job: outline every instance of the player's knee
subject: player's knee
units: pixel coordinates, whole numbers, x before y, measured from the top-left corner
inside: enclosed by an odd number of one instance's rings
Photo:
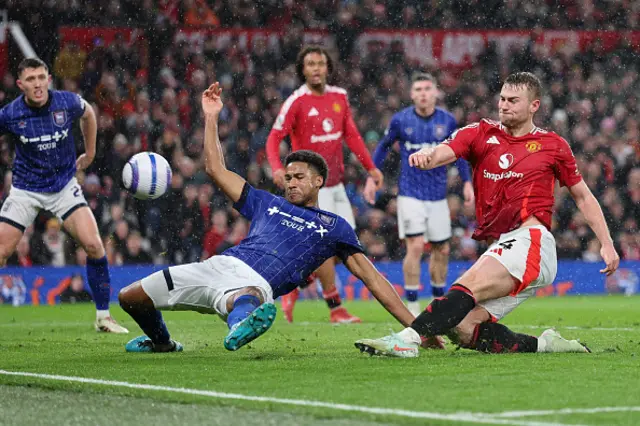
[[[136,302],[135,291],[139,284],[139,282],[136,282],[120,290],[118,294],[118,299],[119,303],[123,310],[129,312],[137,307],[137,303]]]
[[[421,237],[417,239],[407,239],[406,248],[406,257],[411,260],[419,260],[424,252],[424,244],[422,241]]]
[[[264,297],[262,291],[257,287],[249,286],[251,287],[247,287],[240,290],[236,293],[236,299],[241,296],[246,295],[250,295],[256,297],[260,300],[260,303],[264,303]]]
[[[446,241],[441,243],[433,244],[433,251],[439,255],[443,257],[448,257],[450,253],[450,245],[448,241]]]
[[[452,342],[464,348],[470,348],[473,344],[473,338],[475,330],[476,324],[469,322],[464,321],[448,332],[448,336]]]
[[[91,239],[83,244],[83,247],[89,258],[98,259],[104,257],[105,251],[101,240],[97,237]]]

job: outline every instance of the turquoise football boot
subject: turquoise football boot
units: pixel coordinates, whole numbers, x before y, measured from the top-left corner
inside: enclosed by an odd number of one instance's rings
[[[143,335],[133,339],[128,342],[125,346],[126,352],[150,353],[171,352],[182,352],[183,348],[182,344],[176,341],[172,340],[171,341],[174,345],[172,349],[167,351],[157,351],[154,344],[147,336]]]
[[[264,303],[257,308],[246,318],[233,326],[224,340],[224,347],[230,351],[235,351],[262,335],[271,327],[275,320],[277,309],[273,303]]]

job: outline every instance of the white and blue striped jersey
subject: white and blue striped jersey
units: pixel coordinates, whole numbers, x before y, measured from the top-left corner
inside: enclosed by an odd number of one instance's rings
[[[0,110],[0,134],[10,133],[16,136],[16,153],[13,165],[13,180],[12,185],[19,189],[43,193],[54,193],[62,190],[76,173],[76,151],[72,133],[73,121],[82,116],[85,110],[85,101],[78,95],[70,92],[50,90],[48,102],[43,106],[38,108],[27,105],[23,94]]]
[[[285,199],[262,190],[257,190],[246,182],[241,197],[234,206],[243,216],[252,221],[248,236],[236,246],[226,250],[221,254],[235,257],[241,260],[261,275],[272,286],[274,298],[288,293],[305,282],[308,276],[329,258],[337,255],[344,261],[352,254],[364,252],[352,227],[341,216],[316,208],[302,207],[292,204]]]
[[[400,175],[398,181],[398,195],[410,197],[425,201],[436,201],[446,198],[447,192],[447,170],[445,166],[429,170],[422,170],[409,166],[409,156],[421,149],[427,147],[434,147],[449,137],[457,128],[456,120],[451,114],[440,108],[436,108],[433,114],[428,117],[423,117],[418,114],[413,106],[404,109],[394,114],[384,136],[376,148],[373,158],[376,167],[381,168],[389,150],[396,141],[400,143],[401,165]],[[468,163],[463,159],[458,159],[455,163],[464,182],[470,181],[470,173]]]

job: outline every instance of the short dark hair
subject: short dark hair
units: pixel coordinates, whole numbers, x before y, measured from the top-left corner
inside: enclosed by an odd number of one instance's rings
[[[301,150],[290,153],[285,159],[285,166],[286,166],[293,162],[303,162],[314,168],[317,173],[323,178],[323,182],[322,187],[326,184],[328,173],[328,166],[324,158],[319,154],[315,152],[308,150]]]
[[[414,72],[411,78],[412,84],[416,82],[423,81],[429,81],[433,83],[434,85],[437,84],[436,80],[434,76],[428,73],[420,72]]]
[[[329,76],[333,71],[333,62],[331,57],[326,49],[321,46],[317,45],[310,45],[304,47],[299,53],[296,60],[296,73],[301,82],[306,80],[303,73],[304,65],[304,58],[310,53],[315,53],[322,54],[326,57]]]
[[[504,81],[503,85],[508,85],[516,87],[526,87],[532,96],[532,100],[539,99],[542,93],[542,84],[539,78],[535,74],[528,72],[517,72],[509,75]]]
[[[21,61],[18,66],[18,76],[20,76],[25,69],[30,68],[37,68],[44,67],[47,72],[49,71],[48,67],[45,62],[38,58],[26,58]]]

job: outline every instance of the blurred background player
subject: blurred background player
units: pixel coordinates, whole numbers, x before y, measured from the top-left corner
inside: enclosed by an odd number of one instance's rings
[[[65,229],[87,252],[87,275],[97,310],[95,325],[97,331],[117,333],[128,333],[127,329],[117,324],[109,313],[110,279],[107,259],[94,216],[88,206],[80,186],[74,176],[77,170],[84,170],[90,165],[96,154],[97,123],[93,108],[78,95],[70,92],[49,90],[51,79],[46,64],[38,58],[26,58],[18,66],[18,85],[23,94],[0,110],[0,133],[12,133],[16,139],[16,154],[13,166],[13,180],[11,190],[0,211],[0,267],[5,266],[8,258],[12,255],[26,228],[32,224],[40,210],[46,210],[56,215],[63,223]],[[76,119],[80,119],[80,127],[84,137],[85,153],[76,159],[75,145],[71,128]]]
[[[205,135],[204,150],[207,173],[226,196],[233,201],[235,209],[252,222],[249,235],[237,245],[202,262],[171,267],[153,274],[123,289],[119,295],[121,305],[139,325],[146,334],[130,341],[126,346],[127,352],[179,352],[183,346],[171,339],[159,309],[192,310],[204,313],[215,313],[226,319],[230,330],[224,341],[225,348],[234,351],[265,333],[275,321],[276,311],[274,299],[295,290],[318,267],[329,257],[339,255],[351,273],[363,282],[373,295],[400,323],[407,325],[415,318],[404,305],[393,287],[375,268],[365,255],[352,227],[340,216],[317,208],[319,191],[327,179],[328,166],[322,156],[310,150],[295,151],[287,156],[284,180],[285,198],[254,188],[243,178],[226,168],[218,132],[218,118],[223,107],[220,86],[215,82],[202,95],[202,108],[205,114]]]
[[[599,271],[609,276],[617,270],[620,261],[599,203],[583,180],[568,142],[555,133],[534,126],[533,119],[541,104],[542,84],[533,73],[517,72],[505,78],[498,102],[499,122],[486,119],[459,129],[446,141],[436,147],[423,148],[409,158],[410,166],[424,169],[430,169],[451,163],[461,157],[470,160],[474,170],[473,185],[477,196],[476,211],[478,223],[473,238],[487,241],[490,247],[457,281],[443,297],[434,299],[409,327],[398,333],[378,339],[366,339],[356,342],[357,347],[370,353],[406,357],[408,353],[398,348],[414,348],[416,354],[422,338],[446,334],[462,347],[490,353],[525,352],[591,352],[577,340],[565,340],[553,329],[546,330],[538,337],[514,332],[498,322],[534,294],[538,289],[553,284],[557,271],[556,242],[550,231],[556,181],[566,187],[600,242],[600,253],[607,267]]]
[[[452,234],[450,213],[447,200],[447,168],[444,166],[428,170],[420,170],[409,165],[409,155],[423,148],[435,146],[450,136],[457,128],[456,120],[450,113],[436,106],[438,91],[435,78],[427,73],[416,73],[412,76],[411,97],[414,105],[404,109],[393,115],[384,137],[379,143],[373,157],[376,167],[381,169],[389,150],[395,142],[399,142],[401,161],[400,175],[398,179],[397,213],[399,238],[405,240],[406,252],[403,262],[404,284],[408,308],[416,317],[421,311],[418,296],[420,285],[421,261],[426,239],[431,245],[431,253],[429,261],[429,268],[433,298],[444,295],[450,249],[449,240]],[[455,164],[464,183],[463,190],[466,205],[474,202],[468,164],[464,159],[458,159]],[[376,185],[372,178],[368,178],[364,191],[365,200],[374,205]]]
[[[326,50],[318,46],[309,46],[302,49],[297,57],[296,70],[300,81],[306,81],[284,103],[269,135],[266,144],[267,157],[273,172],[273,178],[276,184],[282,188],[284,183],[284,169],[280,159],[280,143],[286,136],[290,136],[292,152],[302,149],[311,150],[318,153],[327,161],[329,169],[328,181],[325,187],[321,189],[319,197],[319,208],[342,216],[355,230],[355,221],[351,205],[342,182],[344,172],[343,139],[357,157],[379,189],[383,182],[383,175],[373,162],[352,117],[346,90],[327,84],[327,79],[333,68],[332,61]],[[361,322],[359,318],[349,314],[341,304],[340,296],[335,284],[335,258],[330,258],[315,272],[322,285],[323,296],[330,310],[330,321],[337,323]],[[293,320],[293,309],[298,296],[297,289],[282,299],[282,309],[289,323]]]

